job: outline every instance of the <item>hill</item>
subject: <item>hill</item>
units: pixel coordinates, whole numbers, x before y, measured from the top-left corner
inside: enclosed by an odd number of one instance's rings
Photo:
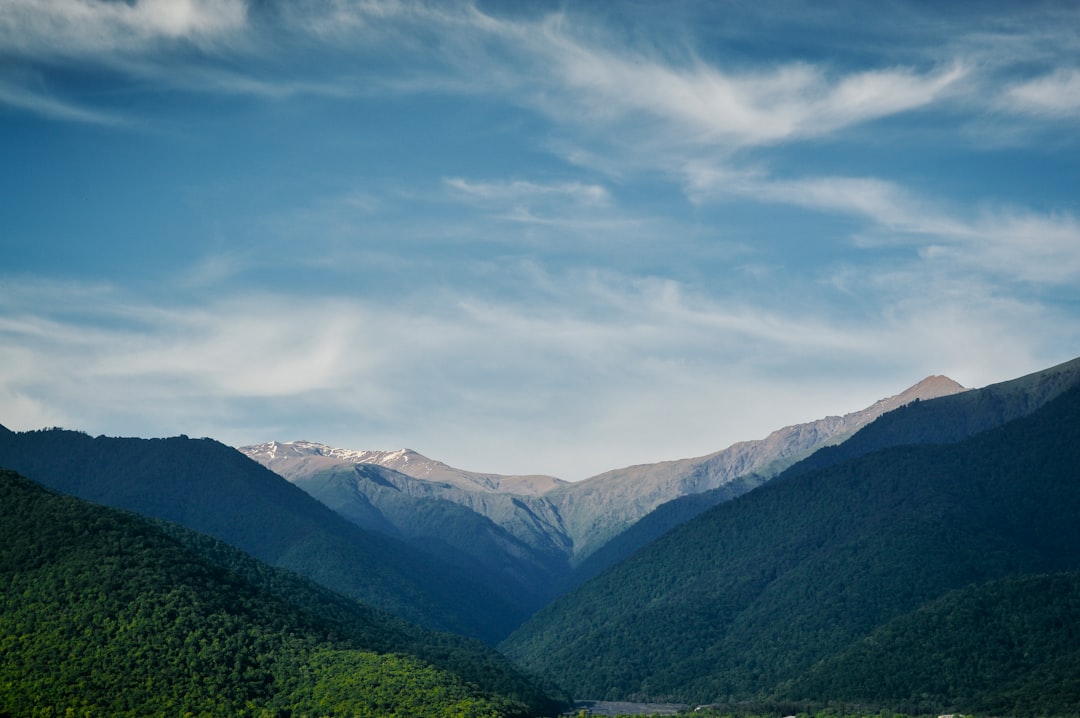
[[[1080,569],[1080,479],[1080,388],[1073,386],[1030,415],[951,445],[904,446],[883,449],[822,469],[787,474],[739,498],[710,509],[538,613],[501,645],[510,656],[555,680],[579,696],[675,700],[708,703],[781,695],[785,686],[810,686],[797,681],[817,664],[835,658],[882,627],[957,589],[1010,577]],[[1014,679],[1018,685],[1050,680],[1038,671],[1071,665],[1069,656],[1063,655]],[[1070,696],[1052,691],[1045,696],[1042,711],[1060,715]],[[897,700],[882,690],[865,699],[884,706]]]
[[[59,430],[15,432],[0,430],[0,466],[11,468],[48,487],[99,503],[174,522],[220,539],[271,565],[292,569],[350,597],[373,605],[426,626],[496,642],[527,615],[458,567],[450,566],[435,556],[378,533],[364,531],[296,487],[231,448],[212,440],[183,438],[153,439],[93,438],[79,432]]]
[[[555,703],[490,650],[464,639],[433,634],[329,592],[294,575],[262,565],[217,542],[173,525],[166,531],[140,517],[51,492],[5,469],[0,476],[0,629],[0,714],[34,716],[73,714],[90,716],[155,715],[337,715],[520,716],[549,711]],[[434,662],[408,651],[418,648],[438,656]],[[499,684],[516,696],[495,693],[491,686]],[[446,669],[456,663],[463,672]]]

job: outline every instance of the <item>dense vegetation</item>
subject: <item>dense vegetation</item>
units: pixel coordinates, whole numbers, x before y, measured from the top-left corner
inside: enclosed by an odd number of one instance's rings
[[[210,439],[131,439],[96,437],[60,429],[16,433],[0,427],[0,466],[13,469],[43,485],[94,502],[174,522],[222,540],[270,564],[295,570],[341,593],[392,612],[422,625],[496,642],[522,621],[527,614],[490,590],[466,570],[383,535],[364,531],[293,485],[233,449]]]
[[[943,706],[993,715],[1080,715],[1080,573],[1014,577],[954,591],[908,615],[895,619],[838,655],[818,665],[784,690],[789,696],[812,696],[850,702],[887,701],[911,713]]]
[[[155,526],[203,559],[218,565],[265,594],[288,603],[316,620],[323,629],[358,642],[366,648],[381,653],[403,653],[415,656],[502,695],[511,696],[540,710],[549,711],[554,702],[549,694],[556,695],[556,701],[566,700],[552,687],[543,688],[533,679],[524,675],[506,657],[479,641],[452,634],[422,628],[382,611],[346,598],[292,572],[269,566],[220,541],[172,523],[154,521]]]
[[[950,446],[898,447],[870,453],[827,469],[785,476],[703,514],[539,613],[502,645],[511,655],[579,694],[597,698],[671,699],[693,704],[779,696],[827,700],[828,682],[798,681],[818,662],[838,656],[874,632],[957,589],[1021,575],[1077,570],[1080,558],[1080,390],[1072,389],[1030,416]],[[1069,686],[1074,659],[1056,642],[1036,635],[1032,641],[1054,652],[1038,665],[1018,661],[1008,690],[1033,698],[1017,702],[1019,713],[1065,715],[1076,712]],[[892,674],[916,687],[918,672],[939,662],[934,645],[912,645]],[[925,701],[944,710],[960,700],[991,698],[976,687],[989,673],[963,688],[928,694]],[[867,695],[853,689],[851,693],[883,707],[904,705],[909,695],[883,690]],[[987,658],[975,649],[970,655],[940,670],[978,673]],[[1034,624],[1031,630],[1050,631],[1049,625]]]
[[[242,558],[221,544],[172,526],[172,533],[217,554],[217,561],[207,560],[160,529],[137,516],[54,494],[7,470],[0,473],[0,714],[19,716],[75,715],[434,716],[520,716],[551,711],[556,705],[496,658],[467,641],[446,636],[426,650],[445,665],[465,665],[469,680],[417,657],[387,650],[423,643],[426,633],[328,592],[301,579]],[[479,687],[472,679],[494,673],[533,704]],[[234,562],[239,572],[227,571],[221,563]]]

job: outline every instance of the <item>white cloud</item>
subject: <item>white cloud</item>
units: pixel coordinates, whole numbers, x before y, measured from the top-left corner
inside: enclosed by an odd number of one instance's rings
[[[1080,279],[1080,226],[1074,214],[1013,207],[974,208],[922,194],[878,174],[781,177],[753,166],[783,143],[837,138],[863,123],[923,109],[947,108],[957,118],[995,103],[973,98],[1034,51],[1026,45],[995,65],[960,41],[928,59],[882,53],[861,70],[809,59],[734,64],[698,53],[689,34],[661,48],[636,35],[616,36],[582,14],[488,16],[473,5],[335,0],[270,8],[286,24],[267,28],[237,0],[128,2],[0,0],[0,53],[30,67],[0,80],[0,102],[47,117],[106,124],[120,120],[65,96],[43,79],[56,64],[92,63],[156,89],[233,93],[278,101],[301,95],[377,100],[388,94],[422,92],[480,96],[542,113],[549,126],[516,116],[533,147],[552,147],[577,166],[601,168],[609,186],[563,168],[513,168],[465,159],[407,187],[357,167],[360,187],[281,206],[261,216],[219,211],[220,234],[230,236],[167,292],[222,296],[176,305],[115,289],[3,279],[0,294],[0,422],[22,428],[58,423],[98,433],[211,435],[232,442],[309,438],[360,448],[412,447],[469,469],[552,472],[574,479],[622,464],[706,453],[789,423],[860,408],[931,373],[948,373],[969,386],[1004,379],[1066,358],[1080,337],[1076,318],[1033,301],[1006,298],[1016,283],[1071,289]],[[730,266],[733,238],[701,206],[717,200],[779,204],[861,220],[858,257],[820,266],[751,297]],[[1008,114],[1055,119],[1076,114],[1076,70],[1047,70],[1041,78],[1005,87]],[[266,268],[265,286],[291,271],[297,292],[244,290],[244,283]],[[681,177],[696,208],[644,192],[664,192]],[[746,255],[745,275],[767,276],[772,256]],[[327,285],[349,274],[358,294],[331,296]],[[240,45],[251,62],[219,61]]]
[[[100,0],[5,0],[0,18],[0,50],[33,56],[77,57],[82,55],[143,50],[151,43],[161,40],[186,40],[198,43],[210,42],[239,30],[245,25],[246,7],[242,0],[137,0],[133,2],[113,2]]]
[[[1058,70],[1048,75],[1010,86],[1002,96],[1001,107],[1009,111],[1040,116],[1061,117],[1080,115],[1080,69],[1069,68]]]
[[[445,179],[446,184],[466,196],[482,200],[513,201],[523,201],[553,197],[565,198],[579,205],[604,206],[610,202],[610,195],[604,186],[579,182],[539,183],[521,180],[515,180],[496,182],[478,182],[456,177]]]
[[[138,124],[111,112],[92,108],[49,92],[40,78],[47,77],[57,64],[68,63],[83,68],[89,65],[109,68],[120,76],[155,78],[168,86],[183,85],[192,69],[162,56],[162,50],[180,43],[208,50],[234,42],[246,29],[246,5],[244,0],[135,0],[131,2],[104,0],[3,0],[0,4],[0,55],[13,60],[0,79],[0,103],[52,119],[108,125],[132,125]],[[261,90],[269,93],[264,83],[220,72],[204,70],[217,84],[200,84],[198,89]],[[10,68],[25,68],[18,73]]]
[[[1052,285],[1075,286],[1080,280],[1080,223],[1073,215],[1065,213],[1044,215],[1025,210],[1006,209],[986,212],[953,233],[941,236],[944,242],[927,247],[927,257],[936,260],[951,259],[969,267],[976,267],[1000,276],[1008,276],[1022,281]]]
[[[487,14],[473,4],[362,0],[282,4],[271,12],[279,24],[249,22],[244,0],[139,0],[133,3],[98,0],[7,0],[0,18],[0,50],[34,61],[62,58],[96,61],[127,74],[190,90],[246,94],[277,98],[301,94],[346,97],[367,93],[438,92],[492,95],[545,112],[563,126],[604,138],[626,151],[637,145],[643,155],[707,147],[728,150],[822,137],[873,120],[923,108],[953,97],[969,97],[980,82],[977,51],[958,43],[955,56],[917,67],[892,62],[885,51],[878,67],[850,71],[804,60],[736,68],[699,57],[688,38],[663,47],[616,36],[602,29],[600,21],[583,13],[510,18]],[[174,40],[205,48],[243,49],[253,58],[270,61],[261,71],[238,72],[209,60],[178,65],[158,52]],[[1015,87],[1012,92],[1034,111],[1062,112],[1075,104],[1060,99],[1061,88],[1075,95],[1075,77],[1063,72],[1037,83]],[[287,63],[279,63],[282,47],[305,52]]]

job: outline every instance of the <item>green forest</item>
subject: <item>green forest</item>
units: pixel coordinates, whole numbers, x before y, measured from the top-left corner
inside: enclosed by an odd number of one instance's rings
[[[493,666],[483,652],[470,654],[470,643],[449,639],[431,649],[446,664],[473,665],[474,674],[503,671],[505,684],[524,688],[524,699],[501,694],[418,657],[376,649],[410,638],[399,624],[367,609],[348,609],[350,602],[278,570],[249,563],[245,570],[263,573],[262,583],[278,585],[268,591],[198,554],[156,526],[137,516],[55,494],[9,471],[1,471],[0,488],[0,714],[15,716],[523,716],[549,713],[559,705],[505,666]],[[298,583],[307,591],[293,595],[297,600],[326,599],[307,609],[284,599]],[[317,615],[325,607],[330,617]]]

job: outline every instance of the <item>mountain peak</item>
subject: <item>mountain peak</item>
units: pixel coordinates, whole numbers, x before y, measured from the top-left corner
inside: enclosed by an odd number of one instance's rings
[[[965,391],[967,388],[960,384],[949,377],[944,375],[931,375],[922,380],[901,394],[918,393],[920,394],[929,392],[935,397]]]
[[[963,392],[969,390],[945,375],[931,375],[898,394],[879,400],[869,407],[863,410],[855,412],[844,417],[850,424],[850,428],[856,429],[872,421],[881,415],[917,400],[924,400],[937,398]]]

